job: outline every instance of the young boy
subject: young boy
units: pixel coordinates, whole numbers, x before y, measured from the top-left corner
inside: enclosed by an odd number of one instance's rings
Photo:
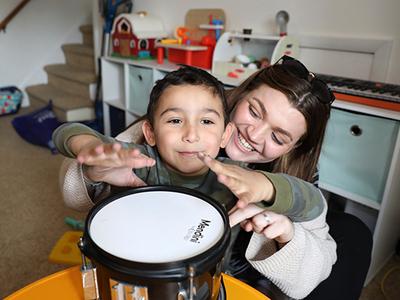
[[[226,104],[223,87],[215,78],[206,72],[195,68],[182,68],[174,72],[169,73],[163,80],[158,81],[151,93],[147,113],[148,119],[142,124],[142,130],[147,143],[143,145],[122,143],[122,147],[115,143],[114,139],[103,136],[80,124],[68,124],[57,129],[54,134],[54,140],[59,151],[66,156],[77,156],[79,161],[87,165],[95,165],[102,161],[104,166],[108,163],[104,160],[123,159],[136,154],[131,148],[139,149],[141,153],[155,160],[154,166],[132,170],[135,174],[149,185],[159,184],[183,186],[196,189],[209,195],[229,209],[235,204],[234,198],[229,190],[218,181],[214,172],[208,172],[208,167],[197,157],[200,152],[215,158],[219,151],[220,147],[224,147],[229,139],[233,124],[228,123],[226,115]]]

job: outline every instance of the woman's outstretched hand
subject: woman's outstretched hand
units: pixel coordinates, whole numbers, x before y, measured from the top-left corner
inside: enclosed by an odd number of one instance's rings
[[[274,188],[272,184],[266,176],[260,172],[251,170],[248,170],[236,165],[225,164],[214,159],[202,153],[197,156],[217,175],[218,181],[228,187],[238,199],[236,206],[240,208],[246,207],[249,203],[253,203],[263,201],[268,201],[272,199],[274,195]]]
[[[294,226],[290,219],[283,215],[272,212],[259,207],[254,204],[250,204],[244,208],[238,208],[236,207],[231,210],[229,215],[230,225],[233,226],[240,223],[242,228],[248,232],[253,231],[257,233],[262,234],[269,239],[273,239],[281,245],[288,243],[293,238],[294,232]]]

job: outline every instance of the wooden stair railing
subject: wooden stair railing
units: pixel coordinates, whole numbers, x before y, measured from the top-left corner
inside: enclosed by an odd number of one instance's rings
[[[4,19],[0,24],[0,31],[4,31],[5,33],[5,30],[8,24],[18,13],[30,0],[22,0]]]

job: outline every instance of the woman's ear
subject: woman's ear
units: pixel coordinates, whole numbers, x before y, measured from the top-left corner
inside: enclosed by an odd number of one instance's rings
[[[229,141],[233,132],[234,128],[234,126],[232,122],[229,122],[226,126],[222,138],[220,146],[221,148],[225,148]]]
[[[144,120],[143,124],[142,125],[142,131],[144,135],[146,142],[151,146],[156,146],[155,137],[154,131],[152,126],[148,120]]]

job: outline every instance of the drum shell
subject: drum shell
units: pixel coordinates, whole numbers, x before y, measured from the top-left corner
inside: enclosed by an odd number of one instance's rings
[[[155,279],[142,279],[134,278],[131,276],[122,274],[109,269],[99,264],[96,264],[97,280],[100,298],[102,300],[112,300],[111,293],[113,289],[111,282],[111,280],[120,283],[129,284],[134,286],[145,287],[147,288],[148,298],[150,300],[154,299],[175,300],[179,292],[183,290],[188,291],[189,289],[189,281],[187,280],[176,281]],[[196,300],[215,300],[220,299],[218,294],[220,290],[222,277],[221,272],[221,267],[217,265],[217,267],[195,277],[193,283],[197,291],[201,290],[203,292],[197,294]]]
[[[219,289],[220,281],[222,260],[225,252],[229,244],[230,236],[230,228],[227,214],[225,210],[221,205],[202,193],[181,187],[159,186],[146,187],[136,188],[110,197],[95,205],[89,213],[86,219],[86,223],[81,250],[95,265],[97,269],[97,278],[100,294],[105,300],[110,294],[110,279],[120,282],[131,284],[137,286],[144,286],[148,287],[149,299],[168,299],[174,295],[172,299],[176,299],[176,295],[180,288],[188,288],[191,269],[195,285],[198,289],[206,283],[213,294]],[[214,245],[203,253],[187,259],[164,263],[144,263],[123,259],[110,254],[105,251],[92,240],[89,233],[91,220],[105,205],[124,196],[136,193],[149,192],[152,191],[167,191],[182,193],[197,197],[213,206],[220,214],[224,222],[224,233],[221,239]]]

